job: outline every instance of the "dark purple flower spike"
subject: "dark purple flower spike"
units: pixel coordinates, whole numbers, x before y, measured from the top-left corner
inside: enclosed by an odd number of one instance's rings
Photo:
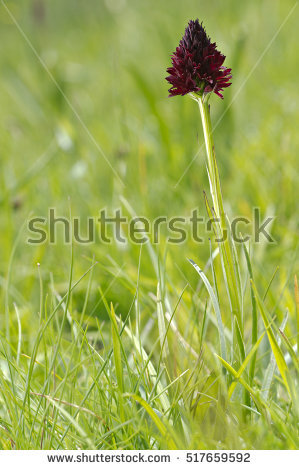
[[[170,96],[184,95],[192,92],[201,95],[204,93],[214,92],[223,99],[222,90],[231,85],[230,79],[232,78],[231,69],[223,66],[225,56],[216,49],[216,43],[211,43],[210,39],[207,35],[204,27],[199,22],[197,18],[195,21],[190,20],[186,29],[185,33],[172,57],[172,66],[167,69],[169,76],[165,79],[172,85],[169,90]]]

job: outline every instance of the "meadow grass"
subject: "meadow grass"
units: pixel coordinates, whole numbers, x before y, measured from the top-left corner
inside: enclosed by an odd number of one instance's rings
[[[292,1],[185,1],[91,1],[82,3],[23,1],[0,3],[1,43],[0,60],[1,80],[0,139],[1,143],[0,200],[1,242],[0,273],[0,449],[294,449],[299,447],[298,418],[299,413],[298,380],[299,311],[298,268],[298,131],[296,42],[299,10]],[[252,219],[253,207],[259,207],[263,215],[276,215],[271,232],[277,243],[231,244],[231,263],[237,276],[232,286],[223,274],[223,257],[211,233],[201,245],[188,238],[184,244],[169,244],[163,227],[158,246],[150,237],[145,245],[111,243],[63,244],[61,230],[56,244],[28,245],[28,214],[47,217],[49,207],[55,207],[61,216],[80,216],[84,232],[87,216],[96,216],[104,206],[112,213],[117,207],[130,217],[140,213],[152,220],[161,215],[187,215],[196,206],[202,215],[212,215],[199,110],[189,97],[167,99],[166,67],[189,19],[199,17],[226,56],[226,65],[233,67],[233,85],[225,93],[225,101],[211,97],[212,124],[225,210],[230,220],[238,214]],[[231,314],[231,295],[236,295],[243,317]]]

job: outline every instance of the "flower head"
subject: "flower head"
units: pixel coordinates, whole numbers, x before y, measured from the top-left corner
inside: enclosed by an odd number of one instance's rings
[[[200,94],[214,92],[223,99],[222,90],[231,85],[230,79],[232,78],[231,69],[222,66],[226,57],[216,49],[216,43],[212,43],[201,23],[197,19],[194,21],[190,19],[184,35],[172,56],[172,66],[167,69],[169,76],[165,79],[172,85],[169,90],[170,96],[183,95],[193,92]]]

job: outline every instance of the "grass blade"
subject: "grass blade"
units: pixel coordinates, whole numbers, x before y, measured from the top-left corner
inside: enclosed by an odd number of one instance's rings
[[[265,331],[260,337],[245,359],[238,371],[235,377],[236,381],[238,381],[241,376],[245,370],[245,369],[248,364],[252,359],[253,356],[256,355],[257,350],[265,334]],[[230,399],[237,384],[237,382],[233,382],[230,386],[230,387],[228,391],[228,395],[229,399]]]
[[[111,324],[111,328],[113,347],[114,361],[117,381],[119,394],[119,400],[120,414],[122,421],[125,421],[124,409],[123,404],[123,392],[124,392],[123,373],[121,355],[121,341],[116,320],[116,317],[113,305],[111,302],[110,316]]]
[[[251,336],[251,340],[252,348],[254,347],[257,341],[258,333],[257,309],[256,300],[252,284],[250,284],[251,303],[252,307],[252,319]],[[249,271],[250,280],[253,280],[253,273],[250,258],[245,243],[242,244],[244,252],[247,265],[248,273]],[[255,373],[256,354],[254,354],[251,361],[249,373],[250,383],[252,385]]]
[[[266,311],[263,303],[259,296],[255,286],[253,282],[252,283],[253,289],[256,297],[258,306],[266,329],[270,345],[273,353],[280,373],[286,388],[292,400],[291,392],[289,384],[289,373],[288,368],[281,350],[278,344],[272,329],[271,324]]]
[[[166,426],[165,425],[149,404],[143,399],[137,395],[135,394],[131,394],[133,395],[127,395],[129,396],[139,403],[146,411],[150,417],[157,427],[159,431],[163,437],[166,441],[169,449],[172,450],[176,450],[177,446],[170,434]]]
[[[261,391],[262,396],[266,401],[268,398],[269,393],[275,370],[276,366],[276,363],[275,358],[273,352],[271,352],[271,356],[269,364],[267,368],[262,386],[262,393]],[[284,318],[280,328],[283,331],[285,327],[287,320],[287,314]],[[280,338],[278,338],[278,344],[280,344]]]

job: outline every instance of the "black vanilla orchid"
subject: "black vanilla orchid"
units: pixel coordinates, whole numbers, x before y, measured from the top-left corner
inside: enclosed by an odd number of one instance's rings
[[[185,33],[172,57],[172,67],[167,69],[169,75],[166,79],[172,85],[169,91],[170,96],[183,95],[190,93],[191,97],[198,103],[201,117],[206,151],[206,165],[211,195],[211,205],[205,194],[205,201],[207,209],[214,231],[217,236],[217,240],[230,307],[235,331],[233,342],[233,349],[238,342],[241,360],[245,361],[245,353],[243,337],[243,327],[244,323],[242,305],[242,293],[236,266],[238,265],[237,252],[232,249],[234,245],[231,239],[226,235],[230,233],[229,225],[224,208],[219,174],[213,138],[213,130],[210,113],[209,98],[213,92],[223,99],[222,90],[231,85],[231,70],[223,66],[225,56],[216,49],[216,43],[212,43],[204,28],[197,19],[189,21]],[[223,324],[220,310],[218,306],[215,311],[217,319],[221,355],[220,359],[226,364],[226,343]],[[191,260],[189,260],[199,274],[206,285],[201,269]],[[250,396],[246,389],[246,405],[250,407]]]
[[[202,94],[212,92],[216,93],[219,97],[223,98],[222,93],[223,89],[231,85],[230,79],[232,78],[231,69],[223,66],[225,56],[216,49],[216,43],[212,43],[201,23],[197,20],[190,20],[186,29],[185,33],[172,57],[172,66],[167,69],[169,76],[165,79],[172,85],[169,90],[170,96],[183,95],[190,93]]]

